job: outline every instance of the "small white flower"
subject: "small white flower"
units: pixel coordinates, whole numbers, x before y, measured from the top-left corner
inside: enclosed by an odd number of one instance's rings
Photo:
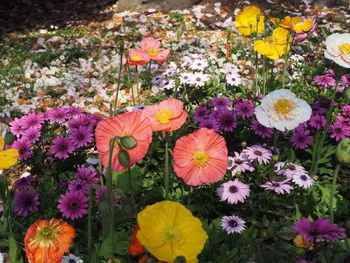
[[[231,74],[227,74],[226,76],[226,80],[227,84],[231,85],[232,86],[237,86],[241,84],[242,84],[242,80],[239,74],[237,73],[233,73]]]
[[[208,67],[208,62],[206,60],[200,59],[196,59],[190,64],[190,68],[193,70],[197,70],[201,71]]]
[[[61,263],[83,263],[83,260],[80,258],[72,254],[67,254],[69,255],[64,256],[62,259]]]
[[[259,122],[263,125],[270,128],[275,128],[281,131],[290,130],[296,128],[299,124],[304,122],[308,120],[311,116],[312,110],[309,104],[305,101],[296,97],[296,95],[289,90],[285,89],[280,89],[272,92],[266,95],[261,101],[261,105],[255,108],[255,113],[256,117]]]
[[[331,60],[332,60],[339,65],[346,68],[350,68],[350,33],[345,33],[341,34],[339,33],[335,33],[329,36],[328,36],[325,42],[326,48],[324,52],[325,57]]]

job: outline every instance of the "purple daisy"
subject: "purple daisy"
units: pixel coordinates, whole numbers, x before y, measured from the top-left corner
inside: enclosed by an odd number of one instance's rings
[[[346,117],[340,115],[336,116],[337,120],[337,121],[335,122],[345,126],[349,126],[350,128],[350,118],[348,117]]]
[[[29,175],[27,176],[23,176],[15,181],[13,185],[13,188],[16,190],[20,190],[27,189],[32,187],[32,183],[34,182],[34,177]]]
[[[43,122],[44,122],[44,118],[42,114],[38,113],[40,114],[33,113],[29,113],[29,114],[25,116],[22,118],[23,120],[24,127],[25,129],[30,128],[34,128],[38,130],[40,129]]]
[[[312,126],[310,127],[317,129],[315,130],[319,130],[326,126],[326,120],[324,116],[320,115],[313,115],[308,121],[309,126]]]
[[[39,194],[32,188],[17,192],[16,193],[13,200],[14,206],[14,210],[17,215],[22,217],[26,217],[30,214],[34,212],[38,211],[38,207],[40,203],[39,200]]]
[[[68,118],[70,118],[78,116],[82,114],[83,113],[84,113],[83,109],[82,109],[79,107],[73,106],[71,106],[67,108],[66,107],[65,111],[67,115]]]
[[[78,129],[72,129],[70,137],[75,146],[80,147],[86,146],[93,141],[93,135],[91,131],[90,130],[83,127],[79,127]]]
[[[226,109],[232,105],[232,103],[229,99],[223,98],[214,98],[211,102],[212,105],[217,109]]]
[[[23,134],[23,139],[29,141],[31,143],[33,143],[39,140],[41,135],[40,130],[35,127],[31,127],[27,129]]]
[[[341,107],[342,111],[342,114],[347,117],[350,117],[350,105],[345,105]]]
[[[337,225],[331,223],[330,219],[326,218],[319,218],[315,221],[311,221],[304,217],[303,217],[298,221],[294,222],[294,229],[298,234],[303,235],[306,241],[313,244],[317,240],[326,240],[334,242],[338,239],[345,238],[345,229],[337,226]]]
[[[221,225],[224,230],[229,234],[237,233],[241,233],[245,228],[245,221],[240,218],[240,217],[233,215],[229,216],[224,216],[221,220]]]
[[[25,160],[29,157],[31,156],[31,147],[32,147],[31,143],[23,138],[14,142],[11,147],[12,148],[18,149],[19,154],[19,158],[21,161]]]
[[[249,186],[243,183],[237,179],[233,180],[231,180],[222,184],[218,187],[217,192],[220,198],[220,201],[226,201],[230,204],[236,204],[239,202],[244,203],[245,199],[250,195],[250,191]]]
[[[252,172],[255,170],[254,168],[248,159],[246,155],[242,153],[234,152],[234,157],[229,157],[229,161],[231,161],[229,166],[228,169],[233,169],[231,173],[233,175],[231,176],[235,176],[238,173],[243,173],[247,171]]]
[[[99,183],[99,179],[97,175],[97,173],[95,169],[91,167],[92,168],[82,166],[80,167],[78,167],[75,177],[78,179],[80,179],[84,180],[89,184],[97,184]]]
[[[72,143],[69,138],[61,136],[59,136],[53,140],[53,143],[50,149],[52,153],[55,157],[60,159],[64,159],[68,158],[68,154],[72,153],[75,149],[73,144]]]
[[[48,112],[47,115],[51,123],[57,122],[58,123],[62,123],[66,121],[67,117],[68,117],[65,109],[63,108],[59,108],[57,109],[53,109]]]
[[[342,139],[350,136],[350,127],[342,125],[341,123],[337,122],[335,123],[329,127],[330,137],[335,139],[337,141],[342,140]]]
[[[255,116],[254,115],[254,110],[255,110],[253,102],[249,100],[240,100],[242,101],[238,101],[235,105],[235,108],[237,115],[244,118],[249,117]]]
[[[315,102],[315,103],[311,105],[312,109],[312,113],[315,114],[322,115],[326,113],[330,105],[330,101],[328,99],[324,98],[320,98],[320,99]]]
[[[96,203],[100,203],[101,200],[107,198],[107,189],[106,185],[104,185],[100,188],[102,189],[96,189],[95,191],[95,195]],[[114,195],[114,204],[116,208],[119,206],[119,196],[117,192],[115,192]]]
[[[199,125],[199,128],[205,128],[212,129],[217,132],[219,131],[219,126],[216,120],[214,119],[216,118],[211,118],[203,120],[202,120]]]
[[[10,123],[11,128],[11,132],[18,137],[24,132],[25,128],[24,129],[25,125],[23,121],[23,118],[14,118],[16,119],[11,122]]]
[[[259,145],[255,145],[248,147],[241,152],[248,157],[246,158],[251,162],[257,160],[259,164],[268,164],[271,159],[272,155],[272,152],[269,150]]]
[[[310,132],[309,130],[299,129],[295,129],[292,136],[290,138],[293,148],[298,149],[303,149],[308,148],[311,144],[313,138],[310,134]]]
[[[194,113],[193,118],[194,116],[194,119],[198,122],[200,122],[206,119],[208,119],[210,112],[210,110],[209,110],[207,105],[205,104],[203,104],[199,106]]]
[[[58,207],[63,216],[63,217],[71,219],[77,219],[81,218],[88,213],[88,200],[87,196],[80,193],[81,192],[74,191],[70,191],[60,196]]]
[[[341,77],[342,84],[346,87],[350,87],[350,74],[346,74]]]
[[[226,132],[232,132],[235,127],[236,129],[237,125],[236,120],[236,116],[233,111],[232,111],[225,109],[226,110],[221,110],[217,111],[216,119],[218,123],[220,130],[222,130]]]
[[[87,194],[89,190],[90,187],[88,183],[84,180],[78,178],[71,181],[68,186],[68,190],[71,191],[76,191],[83,194]]]
[[[293,175],[307,174],[307,172],[303,166],[297,165],[293,163],[289,162],[277,162],[275,165],[275,172],[280,175],[284,175],[288,178],[292,178]]]
[[[255,119],[254,119],[251,124],[251,127],[254,133],[264,139],[267,139],[272,137],[274,133],[274,130],[275,129],[266,127],[261,124]]]
[[[331,76],[327,74],[325,75],[321,75],[314,77],[314,82],[315,80],[316,84],[324,88],[326,88],[330,86],[335,86],[336,82],[334,78]]]
[[[280,194],[282,195],[286,193],[290,194],[291,190],[293,190],[293,187],[284,181],[279,181],[281,182],[275,181],[270,181],[272,182],[268,182],[260,186],[266,190],[270,190],[276,192],[279,196]]]

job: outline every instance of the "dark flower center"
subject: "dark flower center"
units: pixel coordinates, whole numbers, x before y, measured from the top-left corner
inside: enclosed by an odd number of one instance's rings
[[[201,78],[197,77],[196,80],[197,81],[201,81]]]
[[[244,162],[240,159],[236,159],[235,162],[237,164],[242,164]]]
[[[255,155],[262,156],[262,152],[258,150],[255,150],[254,153]]]
[[[84,140],[85,137],[84,136],[82,133],[79,133],[77,137],[79,141],[80,140]]]
[[[24,206],[29,207],[32,205],[32,199],[30,198],[26,198],[24,201]]]
[[[76,189],[79,190],[83,189],[83,186],[81,184],[77,184],[79,185],[76,185]]]
[[[300,178],[301,180],[306,181],[307,181],[307,176],[305,175],[301,175]]]
[[[304,137],[302,136],[300,136],[297,138],[299,143],[305,142],[304,141]]]
[[[319,234],[321,232],[319,230],[315,228],[316,229],[312,229],[310,232],[311,235],[315,236]]]
[[[289,170],[296,170],[296,167],[294,165],[290,164],[287,166]]]
[[[240,109],[244,112],[248,112],[248,108],[245,106],[244,106]]]
[[[232,219],[228,222],[228,223],[230,227],[236,227],[238,224],[236,220]]]
[[[59,147],[60,152],[61,151],[63,151],[67,150],[67,145],[63,144],[62,143]]]
[[[64,117],[63,114],[59,113],[60,114],[57,114],[56,118],[63,118]]]
[[[275,187],[279,187],[280,186],[279,183],[272,183],[272,186]]]
[[[335,132],[339,134],[341,133],[341,129],[339,128],[335,128]]]
[[[238,189],[237,187],[233,185],[234,186],[230,186],[229,189],[229,190],[231,193],[235,193],[239,190]]]
[[[75,263],[77,262],[73,259],[69,259],[69,261],[67,262],[71,263]]]
[[[70,208],[74,209],[78,207],[78,203],[76,201],[72,201],[70,204]]]
[[[30,125],[33,125],[37,123],[36,120],[31,120],[30,123]]]
[[[213,127],[214,126],[210,123],[208,123],[204,126],[207,128],[212,129]]]

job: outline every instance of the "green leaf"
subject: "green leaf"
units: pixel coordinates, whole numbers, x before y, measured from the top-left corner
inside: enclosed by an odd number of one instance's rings
[[[135,138],[132,136],[125,136],[120,139],[121,146],[122,145],[124,148],[129,149],[133,149],[137,146],[137,142]]]
[[[129,166],[130,162],[130,156],[128,152],[124,150],[120,150],[119,154],[118,155],[118,159],[122,166],[127,167]]]
[[[114,172],[112,176],[113,176],[113,180],[116,185],[118,189],[126,193],[129,192],[129,177],[127,169],[126,171],[120,172]],[[140,167],[135,165],[131,168],[130,169],[131,180],[132,188],[134,193],[138,193],[141,189],[142,185],[141,174],[142,176],[142,171]]]
[[[17,262],[17,258],[18,248],[17,243],[13,235],[12,230],[11,232],[8,240],[9,248],[9,254],[10,262]]]
[[[101,257],[108,257],[112,256],[113,252],[113,243],[114,243],[112,239],[110,238],[106,238],[103,242],[98,252],[98,255]]]

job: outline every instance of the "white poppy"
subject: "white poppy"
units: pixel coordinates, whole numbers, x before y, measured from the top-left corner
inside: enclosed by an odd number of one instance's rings
[[[296,95],[289,90],[285,89],[280,89],[272,92],[265,96],[261,101],[261,105],[255,108],[255,113],[256,117],[259,122],[263,125],[270,128],[275,128],[281,131],[290,130],[294,129],[300,124],[308,120],[311,116],[312,110],[309,104],[305,101],[296,97]]]
[[[346,68],[350,68],[350,33],[345,33],[341,34],[339,33],[335,33],[327,37],[326,42],[325,40],[326,49],[324,53],[325,57],[331,60],[332,60],[339,65]]]

